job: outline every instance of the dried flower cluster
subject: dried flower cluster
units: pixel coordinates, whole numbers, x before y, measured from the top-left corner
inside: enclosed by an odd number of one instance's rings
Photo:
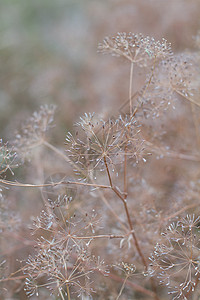
[[[127,116],[123,119],[120,115],[119,118],[114,120],[110,119],[107,121],[95,119],[95,114],[86,114],[77,125],[81,130],[77,131],[75,138],[69,132],[66,138],[66,143],[68,148],[67,152],[70,159],[74,161],[82,170],[86,170],[91,175],[91,171],[97,168],[101,171],[105,171],[106,165],[110,165],[112,169],[117,165],[122,163],[124,161],[125,155],[128,159],[133,158],[133,162],[137,162],[141,159],[145,160],[144,155],[145,155],[144,148],[144,141],[140,133],[140,127],[135,119]]]
[[[69,298],[69,293],[71,294],[84,295],[89,294],[93,291],[92,284],[92,278],[97,271],[106,274],[106,268],[103,260],[101,260],[90,253],[90,243],[92,242],[97,221],[95,213],[91,214],[91,219],[88,215],[81,217],[76,221],[76,216],[69,217],[69,210],[64,207],[57,205],[57,214],[43,211],[40,216],[35,221],[33,225],[34,234],[36,234],[38,230],[42,231],[40,240],[37,243],[37,254],[34,256],[29,256],[24,269],[24,273],[27,274],[25,285],[25,289],[28,296],[36,294],[38,297],[40,288],[45,287],[50,289],[51,293],[58,294],[62,299]]]
[[[106,37],[103,42],[98,45],[99,52],[112,54],[114,56],[120,57],[120,56],[125,58],[141,67],[146,67],[150,62],[160,58],[163,59],[172,55],[171,45],[163,38],[161,42],[149,37],[145,37],[141,34],[128,33],[122,32],[124,33],[119,33],[114,37]]]
[[[200,217],[195,218],[195,215],[188,215],[180,221],[171,224],[163,234],[163,239],[156,246],[153,254],[151,258],[152,263],[150,266],[150,273],[152,274],[156,273],[161,283],[167,286],[170,290],[169,294],[173,295],[173,299],[186,299],[189,294],[194,291],[200,278],[200,248],[199,225]]]

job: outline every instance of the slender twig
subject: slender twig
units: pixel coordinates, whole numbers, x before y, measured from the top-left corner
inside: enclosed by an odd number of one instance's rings
[[[75,182],[63,180],[56,182],[49,183],[43,184],[35,184],[21,183],[17,181],[10,181],[2,179],[0,179],[0,183],[1,183],[12,186],[21,187],[41,187],[56,186],[64,184],[69,184],[80,185],[92,187],[96,188],[111,189],[111,187],[106,185],[101,185],[94,183],[89,183]]]
[[[133,79],[133,69],[134,63],[132,60],[130,68],[130,75],[129,90],[129,101],[130,113],[130,117],[132,114],[132,92],[133,86],[132,88],[133,81],[132,83]]]
[[[58,287],[58,290],[62,300],[65,300],[64,295],[63,297],[62,291],[60,287]],[[70,299],[69,296],[68,299]]]
[[[68,283],[67,285],[67,292],[68,300],[70,300],[70,293]]]
[[[194,104],[198,106],[200,106],[200,103],[199,103],[191,98],[191,97],[184,95],[185,94],[180,91],[176,89],[174,89],[175,92],[187,100]]]
[[[147,269],[147,263],[145,258],[141,250],[136,236],[134,232],[132,223],[129,212],[127,205],[126,199],[122,196],[119,190],[114,186],[113,185],[111,177],[107,163],[106,158],[104,155],[104,161],[107,173],[109,179],[109,183],[110,183],[112,189],[115,193],[122,201],[124,205],[125,212],[127,217],[129,227],[135,244],[137,250],[146,269]]]
[[[148,265],[139,244],[138,240],[134,231],[133,226],[129,212],[127,204],[127,200],[126,198],[127,196],[122,195],[118,188],[116,188],[113,184],[109,169],[106,158],[104,155],[104,161],[110,185],[112,189],[118,197],[122,200],[124,207],[128,223],[133,239],[135,246],[139,255],[146,270],[147,270],[148,266]],[[156,286],[153,278],[150,278],[151,283],[153,291],[155,292],[154,298],[157,300],[159,299],[156,292]]]
[[[171,215],[170,215],[162,220],[165,222],[173,218],[174,218],[179,215],[183,212],[191,208],[198,207],[199,205],[199,203],[195,203],[197,204],[191,204],[184,207]]]
[[[126,280],[125,285],[128,286],[134,290],[141,293],[146,295],[150,297],[155,297],[155,293],[135,283],[129,280]],[[109,272],[108,277],[114,280],[115,281],[120,282],[124,282],[124,279],[114,274],[110,273]]]
[[[126,199],[128,195],[128,191],[127,176],[127,142],[125,146],[124,161],[124,199]]]
[[[119,299],[124,289],[126,282],[128,278],[128,274],[126,277],[127,278],[125,278],[120,290],[120,291],[116,299],[116,300],[120,300]]]
[[[73,236],[74,239],[87,239],[102,238],[107,238],[111,239],[118,238],[124,238],[124,235],[98,235],[94,236]]]

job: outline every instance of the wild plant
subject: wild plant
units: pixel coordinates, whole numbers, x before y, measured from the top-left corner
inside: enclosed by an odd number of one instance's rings
[[[48,141],[47,132],[53,125],[54,106],[43,106],[24,124],[14,140],[12,151],[1,149],[2,173],[11,168],[16,152],[22,165],[38,147],[43,147],[42,154],[51,151],[54,164],[50,169],[58,170],[57,159],[62,159],[66,164],[65,168],[48,175],[48,179],[41,184],[12,182],[2,177],[1,186],[40,188],[44,207],[39,217],[34,218],[31,230],[34,238],[35,251],[31,248],[28,258],[21,262],[20,274],[27,296],[43,298],[48,289],[51,297],[62,299],[133,299],[191,299],[192,295],[198,296],[199,270],[199,224],[198,209],[199,185],[197,171],[193,172],[193,164],[199,165],[200,157],[191,142],[195,140],[195,145],[199,145],[199,119],[196,113],[198,106],[199,84],[197,78],[199,74],[195,63],[199,54],[173,54],[169,43],[164,39],[157,41],[141,34],[119,33],[114,37],[107,37],[98,47],[99,52],[107,53],[121,58],[130,64],[130,72],[125,113],[105,119],[94,113],[87,113],[76,122],[74,132],[67,132],[64,151],[59,149]],[[134,98],[134,80],[139,69],[143,74],[142,86]],[[16,271],[1,279],[2,284],[15,279]],[[180,134],[183,127],[188,140],[181,144],[182,138]],[[173,126],[178,117],[181,121],[181,126]],[[191,119],[183,122],[190,111]],[[41,163],[45,164],[45,160],[38,160],[41,169]],[[45,173],[47,169],[45,165],[41,173]],[[189,168],[189,174],[184,173]]]

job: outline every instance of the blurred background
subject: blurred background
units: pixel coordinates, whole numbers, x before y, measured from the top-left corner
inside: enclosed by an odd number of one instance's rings
[[[110,0],[42,0],[29,1],[25,0],[10,0],[8,1],[0,1],[0,30],[1,34],[0,45],[0,137],[6,140],[12,139],[15,134],[13,130],[18,127],[21,121],[27,118],[33,111],[38,110],[40,105],[53,103],[57,105],[56,122],[57,130],[55,136],[56,141],[63,142],[66,133],[84,112],[98,112],[103,116],[107,115],[110,107],[118,107],[124,102],[128,90],[128,86],[129,66],[125,64],[119,65],[118,60],[97,54],[97,45],[106,36],[112,36],[121,31],[140,33],[160,39],[164,37],[171,43],[174,52],[194,48],[193,36],[197,34],[200,24],[200,0],[194,0]],[[119,79],[121,83],[119,88]]]

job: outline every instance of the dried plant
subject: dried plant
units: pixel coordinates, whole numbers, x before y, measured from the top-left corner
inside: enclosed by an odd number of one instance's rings
[[[122,32],[124,33],[119,33],[114,37],[106,37],[101,45],[100,43],[98,48],[100,52],[105,53],[109,53],[115,56],[119,57],[121,56],[136,64],[137,64],[141,67],[146,67],[151,60],[162,58],[161,59],[171,56],[172,52],[171,49],[171,45],[163,38],[161,42],[149,37],[145,37],[141,34],[128,33]]]
[[[61,299],[70,299],[70,295],[76,294],[79,296],[93,293],[92,282],[93,273],[98,271],[106,275],[106,267],[103,260],[98,257],[97,260],[94,255],[90,254],[90,245],[93,240],[94,239],[99,237],[95,235],[96,222],[98,225],[98,220],[94,211],[91,216],[86,215],[77,219],[75,214],[70,217],[68,209],[68,203],[62,205],[58,204],[52,206],[52,202],[50,200],[51,206],[54,210],[57,209],[57,214],[43,211],[40,216],[35,221],[33,225],[34,234],[36,234],[38,230],[42,231],[40,240],[37,241],[37,254],[34,256],[29,256],[24,269],[24,273],[27,274],[25,285],[25,289],[28,296],[32,296],[34,294],[39,295],[39,289],[43,287],[50,289],[51,293],[60,295]]]
[[[95,116],[86,114],[77,125],[84,133],[85,137],[82,137],[80,130],[76,132],[76,136],[74,138],[71,133],[68,133],[66,140],[68,149],[67,152],[70,159],[89,174],[95,169],[97,168],[101,171],[105,171],[106,167],[110,166],[113,170],[117,164],[123,163],[125,155],[127,159],[134,158],[135,163],[142,159],[146,159],[142,156],[145,155],[144,150],[144,142],[140,134],[140,127],[134,118],[125,117],[124,120],[120,115],[118,119],[105,121],[101,120],[95,120]]]
[[[45,136],[49,128],[53,127],[52,122],[53,124],[54,115],[56,107],[54,105],[48,106],[49,105],[45,105],[40,108],[39,112],[34,112],[31,118],[26,121],[22,126],[20,131],[16,134],[16,138],[13,143],[16,150],[21,156],[22,159],[25,159],[29,157],[31,152],[35,147],[39,146],[45,142]]]
[[[167,286],[170,290],[169,294],[173,296],[173,299],[188,299],[187,296],[194,291],[199,280],[200,276],[200,263],[199,259],[200,250],[199,227],[199,223],[200,217],[195,218],[195,215],[188,215],[176,223],[172,223],[163,234],[163,240],[157,244],[155,248],[154,253],[151,258],[152,263],[150,266],[150,273],[152,274],[156,273],[161,283]]]
[[[199,120],[199,52],[173,54],[169,43],[164,38],[161,42],[141,34],[119,33],[111,38],[106,38],[98,47],[99,52],[105,53],[124,58],[130,62],[130,70],[128,88],[128,98],[123,105],[126,110],[116,116],[110,112],[110,117],[99,117],[94,113],[85,113],[67,135],[65,145],[62,150],[50,143],[46,134],[52,126],[55,107],[44,105],[24,124],[13,142],[13,149],[2,143],[0,147],[1,171],[4,177],[0,181],[2,186],[13,186],[9,196],[13,199],[12,189],[28,187],[29,194],[21,195],[25,204],[28,198],[41,208],[39,216],[34,218],[31,228],[32,235],[24,238],[18,233],[12,236],[22,241],[21,267],[13,269],[11,264],[10,273],[0,279],[4,286],[10,282],[20,281],[26,293],[22,297],[33,297],[57,299],[131,299],[191,299],[193,295],[198,296],[199,272],[199,214],[199,172],[198,165],[200,161],[198,150],[200,146]],[[39,146],[45,146],[34,156],[33,167],[25,179],[28,183],[15,182],[5,178],[7,171],[17,166],[15,150],[23,163]],[[0,230],[7,233],[18,227],[16,214],[11,212],[4,196],[1,194]],[[134,80],[139,78],[138,69],[143,70],[139,85],[133,87]],[[39,188],[40,192],[35,199],[30,188]],[[5,253],[1,260],[8,262],[10,255]],[[29,180],[35,180],[38,174],[40,184],[35,184]],[[11,294],[20,293],[14,287]],[[24,230],[27,225],[22,221]]]

